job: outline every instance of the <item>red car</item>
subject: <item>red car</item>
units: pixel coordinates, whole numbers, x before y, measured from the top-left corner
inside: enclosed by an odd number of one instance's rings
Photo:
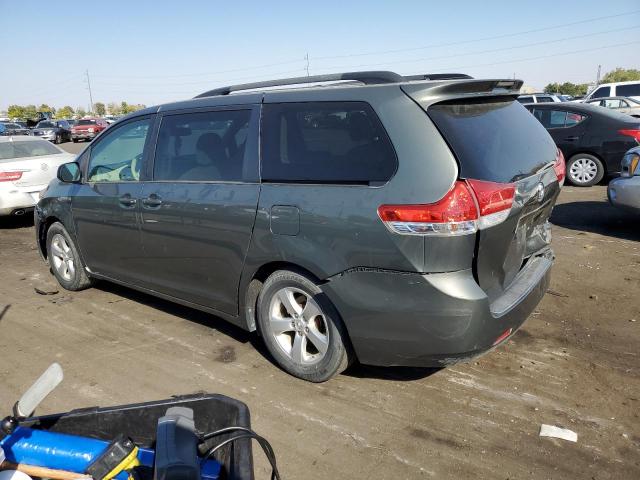
[[[76,143],[80,140],[91,140],[101,132],[106,129],[109,125],[106,121],[100,118],[85,118],[77,121],[77,123],[73,126],[71,131],[73,143]]]

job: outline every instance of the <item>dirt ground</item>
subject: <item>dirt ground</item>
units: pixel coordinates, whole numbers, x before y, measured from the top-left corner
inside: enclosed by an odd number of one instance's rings
[[[61,291],[36,252],[32,223],[27,219],[0,220],[0,408],[7,414],[17,397],[53,360],[62,363],[66,380],[42,405],[41,414],[94,405],[104,406],[145,401],[201,391],[222,393],[246,402],[251,410],[253,427],[273,443],[284,479],[411,479],[415,478],[462,479],[640,479],[640,217],[617,211],[606,203],[606,187],[588,189],[565,187],[553,215],[554,246],[557,257],[550,291],[520,331],[506,344],[475,362],[437,371],[416,369],[385,369],[357,366],[328,383],[316,385],[297,380],[274,367],[256,337],[208,315],[107,283],[80,293]],[[566,427],[578,433],[577,443],[538,437],[542,423]],[[266,462],[256,448],[257,478],[267,478]],[[57,294],[44,296],[33,291],[37,288]]]

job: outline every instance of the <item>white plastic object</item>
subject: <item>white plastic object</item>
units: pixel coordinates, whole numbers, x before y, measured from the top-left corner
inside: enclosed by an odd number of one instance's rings
[[[15,470],[4,470],[0,472],[0,480],[34,480],[30,476],[23,472]]]
[[[571,430],[562,428],[555,426],[550,425],[542,424],[540,430],[540,436],[551,437],[558,438],[573,442],[577,442],[577,433]]]
[[[57,363],[53,363],[49,367],[21,397],[17,405],[17,414],[22,417],[27,417],[31,415],[48,394],[52,392],[60,383],[63,379],[63,371],[61,366]]]

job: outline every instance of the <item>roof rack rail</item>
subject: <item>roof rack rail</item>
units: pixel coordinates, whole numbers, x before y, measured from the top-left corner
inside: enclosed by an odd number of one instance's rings
[[[228,95],[233,92],[239,91],[281,86],[338,81],[343,80],[360,82],[367,85],[396,83],[405,81],[405,77],[393,72],[387,71],[363,71],[359,72],[351,72],[310,76],[298,77],[258,82],[227,86],[214,89],[198,95],[193,98],[199,98],[224,95]]]
[[[420,74],[416,75],[404,76],[404,81],[427,80],[444,80],[467,79],[472,79],[474,78],[466,74],[458,73],[436,73],[432,74],[426,73],[428,74]]]

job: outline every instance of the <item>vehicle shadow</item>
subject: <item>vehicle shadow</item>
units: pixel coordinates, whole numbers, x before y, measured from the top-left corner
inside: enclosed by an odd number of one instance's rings
[[[28,212],[24,214],[19,216],[14,215],[8,216],[0,216],[0,229],[15,229],[33,227],[34,225],[34,218],[32,212]]]
[[[265,356],[268,356],[262,345],[256,335],[236,326],[221,318],[215,315],[169,301],[126,287],[109,282],[101,281],[96,284],[94,288],[107,292],[134,302],[142,304],[188,321],[196,323],[216,330],[230,337],[240,343],[250,343]]]
[[[640,230],[637,223],[640,216],[631,212],[616,208],[606,202],[598,201],[578,201],[555,205],[550,219],[551,223],[568,229],[595,233],[622,239],[640,241]]]
[[[398,381],[411,381],[424,379],[442,370],[444,368],[414,367],[381,367],[366,365],[355,363],[346,370],[343,375],[356,378],[365,379],[374,379]]]

